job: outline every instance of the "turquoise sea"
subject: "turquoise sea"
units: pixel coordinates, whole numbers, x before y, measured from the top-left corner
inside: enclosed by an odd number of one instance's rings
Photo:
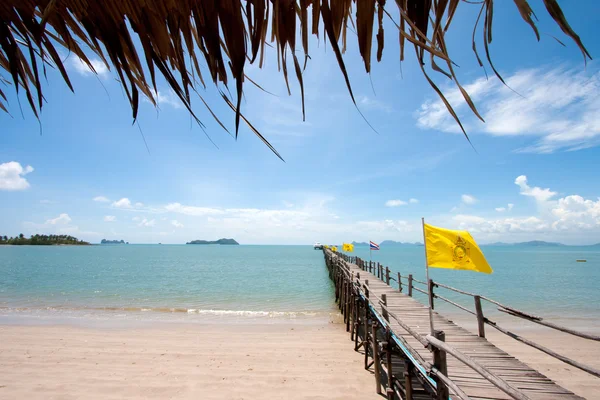
[[[7,319],[15,317],[115,318],[148,320],[169,318],[189,322],[229,316],[243,318],[300,319],[331,316],[335,313],[333,288],[324,265],[322,252],[305,246],[101,245],[80,247],[62,246],[0,246],[0,317]],[[465,290],[482,294],[501,302],[548,318],[577,320],[584,325],[600,320],[600,250],[582,247],[482,247],[495,272],[491,276],[472,272],[431,269],[431,277],[435,280]],[[405,275],[412,272],[416,279],[425,279],[423,246],[387,247],[372,253],[373,261],[378,261]],[[440,289],[439,293],[472,309],[472,299]],[[369,260],[369,249],[357,247],[354,254]],[[454,313],[460,312],[438,301],[440,312]],[[486,306],[486,315],[497,315],[495,308]],[[577,263],[575,259],[586,259],[587,263]],[[417,292],[416,297],[426,301]]]

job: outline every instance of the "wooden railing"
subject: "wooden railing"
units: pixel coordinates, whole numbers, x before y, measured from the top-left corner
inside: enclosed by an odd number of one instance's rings
[[[388,390],[402,390],[402,398],[412,399],[412,385],[409,381],[412,374],[420,375],[424,389],[431,391],[435,398],[447,400],[450,389],[460,400],[469,398],[447,375],[446,354],[450,354],[468,366],[498,388],[515,399],[529,399],[524,393],[514,388],[505,381],[465,354],[445,343],[443,332],[436,331],[431,335],[424,336],[418,333],[387,308],[386,294],[379,298],[370,289],[368,280],[361,280],[360,274],[351,273],[345,262],[354,264],[390,285],[391,281],[395,281],[399,291],[411,296],[415,290],[429,297],[432,305],[437,298],[476,317],[479,336],[485,338],[485,323],[515,339],[600,378],[600,371],[571,359],[509,331],[484,316],[481,300],[497,305],[499,310],[513,316],[520,318],[590,340],[600,340],[600,337],[548,322],[542,318],[502,304],[487,297],[457,289],[431,280],[427,282],[415,279],[411,273],[404,277],[398,272],[395,278],[390,269],[378,263],[365,261],[360,258],[326,250],[325,257],[331,278],[336,284],[336,300],[339,300],[346,327],[355,341],[355,351],[364,346],[365,354],[365,369],[374,364],[378,394],[380,392],[379,347],[385,345],[388,349],[386,355],[389,359],[393,347],[400,352],[405,360],[405,378],[404,386],[394,387],[391,369],[391,361],[386,362],[389,379]],[[400,336],[394,333],[389,324],[390,318],[424,346],[429,348],[433,354],[433,363],[428,362],[419,357],[417,352]],[[434,288],[441,288],[473,298],[475,311],[436,293]],[[379,325],[385,332],[386,341],[378,344],[376,330]],[[358,337],[359,327],[362,327],[363,339],[359,344]],[[373,356],[373,362],[368,364],[369,350]],[[368,320],[375,321],[369,330]],[[393,394],[388,391],[388,398],[393,398]]]

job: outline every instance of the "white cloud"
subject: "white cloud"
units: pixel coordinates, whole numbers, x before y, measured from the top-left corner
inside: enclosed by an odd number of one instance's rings
[[[172,220],[171,223],[174,227],[179,228],[183,228],[184,226],[184,225],[176,220]]]
[[[127,198],[123,198],[119,200],[112,203],[111,206],[115,208],[126,209],[131,209],[132,207],[131,201]]]
[[[520,188],[520,193],[526,196],[533,197],[541,207],[538,208],[538,215],[527,215],[501,218],[497,217],[487,218],[483,216],[458,214],[443,222],[452,227],[468,230],[474,233],[477,238],[506,241],[547,240],[571,243],[600,243],[600,198],[588,199],[576,194],[553,200],[557,193],[548,188],[544,189],[529,186],[526,176],[519,176],[515,182]],[[511,211],[514,207],[514,203],[510,203],[505,207],[498,207],[495,211],[502,212]]]
[[[511,211],[513,209],[514,205],[515,204],[510,203],[506,206],[508,207],[501,207],[495,208],[495,211],[500,212]]]
[[[144,204],[140,202],[136,202],[134,206],[137,208],[140,208],[144,206]]]
[[[34,168],[28,165],[24,169],[19,162],[13,161],[1,164],[0,165],[0,190],[13,191],[25,190],[31,186],[24,176],[34,171]]]
[[[461,201],[466,205],[472,205],[478,202],[478,201],[474,196],[467,194],[463,194],[461,197]]]
[[[527,182],[527,178],[524,174],[516,178],[514,183],[520,187],[520,194],[531,197],[535,198],[537,202],[542,203],[548,201],[558,193],[552,191],[548,188],[543,189],[539,187],[530,187]]]
[[[572,229],[577,230],[596,229],[600,229],[600,197],[597,201],[586,199],[578,195],[570,195],[558,200],[557,204],[552,208],[551,213],[558,219],[551,224],[553,228],[559,230],[567,230]]]
[[[415,198],[411,198],[410,200],[409,198],[409,203],[414,204],[420,203],[419,202],[419,200]]]
[[[181,101],[174,92],[170,88],[166,91],[157,91],[154,95],[155,100],[157,104],[157,106],[166,105],[170,106],[176,109],[183,107]],[[147,103],[151,103],[151,101],[145,97],[143,97],[142,100]]]
[[[171,203],[167,205],[166,204],[165,209],[170,212],[174,212],[194,216],[200,216],[217,215],[224,214],[224,211],[220,209],[204,207],[186,206],[182,205],[179,203]]]
[[[394,200],[390,200],[386,201],[385,206],[388,207],[395,207],[402,206],[407,204],[407,202],[400,200],[396,199]]]
[[[104,216],[103,220],[105,221],[103,222],[112,222],[116,221],[116,216],[112,216],[108,215],[109,216]]]
[[[78,57],[74,56],[73,58],[70,58],[70,64],[77,73],[84,76],[90,76],[95,74],[86,63]],[[90,62],[98,76],[104,77],[108,75],[109,71],[108,69],[102,60],[96,58],[92,58],[88,57]]]
[[[103,196],[97,196],[93,198],[93,201],[98,202],[102,202],[107,203],[105,202],[110,202],[110,201],[107,197]]]
[[[450,88],[445,91],[447,98],[455,109],[469,133],[483,133],[496,136],[530,136],[535,138],[533,144],[518,150],[525,152],[550,153],[561,149],[574,150],[600,145],[600,72],[589,73],[578,67],[573,69],[558,66],[554,67],[522,70],[504,77],[508,88],[495,77],[488,79],[480,78],[464,86],[487,123],[480,122],[471,112],[457,88]],[[425,129],[434,129],[449,132],[459,132],[459,128],[447,111],[440,99],[424,102],[416,113],[417,125]]]
[[[476,233],[498,234],[521,233],[525,232],[534,233],[546,232],[552,226],[549,222],[535,216],[494,219],[487,219],[479,216],[459,214],[453,217],[454,223],[458,225],[458,229],[467,230]]]
[[[145,218],[141,220],[141,221],[138,225],[138,226],[145,227],[151,227],[155,226],[156,222],[155,219],[153,219],[149,220]]]
[[[132,221],[137,222],[141,221],[141,218],[137,216],[136,216],[132,218]]]
[[[65,213],[61,213],[57,218],[47,220],[44,224],[51,225],[64,225],[69,224],[72,220],[69,215]]]
[[[356,97],[358,108],[382,111],[390,114],[393,110],[391,106],[379,100],[362,95]]]

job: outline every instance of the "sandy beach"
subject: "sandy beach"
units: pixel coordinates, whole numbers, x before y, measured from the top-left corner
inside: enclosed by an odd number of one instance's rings
[[[343,325],[335,323],[306,324],[268,323],[254,323],[236,324],[215,322],[207,324],[159,324],[152,327],[79,327],[68,325],[39,326],[31,325],[0,325],[0,398],[49,399],[99,398],[246,399],[377,399],[372,373],[363,369],[363,357],[354,351]],[[589,399],[600,397],[600,380],[496,332],[488,330],[487,335],[492,342],[577,394]],[[597,343],[558,333],[531,330],[524,335],[586,364],[600,368],[600,347]]]
[[[274,324],[243,325],[229,324],[190,324],[170,327],[163,325],[154,328],[94,329],[69,326],[0,326],[0,398],[15,399],[225,399],[376,399],[372,374],[364,370],[362,356],[354,351],[348,335],[341,324],[304,325]]]

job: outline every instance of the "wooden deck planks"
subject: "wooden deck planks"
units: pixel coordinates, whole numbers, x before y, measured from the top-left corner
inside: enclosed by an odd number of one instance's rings
[[[446,336],[445,341],[461,352],[469,356],[517,389],[522,391],[533,400],[573,399],[582,399],[511,355],[496,347],[485,339],[461,327],[434,311],[433,315],[435,328],[444,331]],[[382,293],[387,295],[387,308],[406,324],[422,335],[429,334],[429,312],[427,306],[389,286],[374,275],[353,264],[348,264],[351,272],[359,273],[362,282],[369,281],[369,292],[381,299]],[[503,400],[511,398],[460,361],[448,354],[448,375],[471,399],[492,399]],[[390,317],[390,326],[396,335],[403,338],[418,354],[424,360],[432,362],[432,353],[400,326],[394,319]]]

